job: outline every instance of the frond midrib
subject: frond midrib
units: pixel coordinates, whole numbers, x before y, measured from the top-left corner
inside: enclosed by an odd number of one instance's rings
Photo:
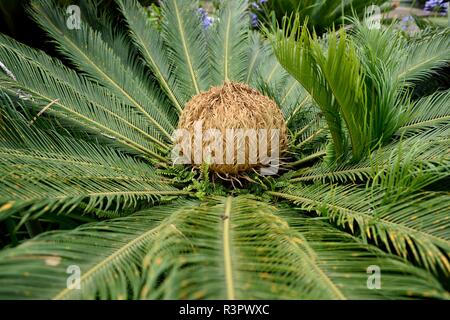
[[[154,157],[163,162],[168,160],[151,150],[137,143],[125,136],[109,128],[104,125],[89,118],[84,115],[77,112],[75,110],[68,107],[64,104],[60,102],[55,103],[67,112],[73,114],[89,123],[93,124],[93,125],[106,131],[113,135],[118,137],[124,144],[140,153],[144,152]],[[33,94],[42,98],[47,101],[52,101],[52,99],[41,93],[31,89],[26,90]],[[72,118],[69,120],[79,123],[82,127],[84,123]],[[4,89],[13,94],[16,93],[7,88],[3,87]],[[53,109],[54,112],[58,112],[56,111]]]
[[[147,133],[147,132],[128,121],[128,120],[113,112],[109,109],[98,103],[86,97],[90,102],[100,108],[105,112],[109,114],[120,121],[122,121],[130,127],[137,131],[150,140],[156,143],[162,147],[168,150],[168,146],[163,143]],[[37,62],[24,54],[19,50],[15,48],[8,46],[7,49],[15,52],[15,54],[21,57],[29,63],[50,73],[53,75],[51,70],[44,65]],[[73,91],[77,93],[77,88],[70,83],[60,78],[61,77],[56,77],[60,82],[64,82],[64,84],[73,89]],[[27,91],[32,91],[28,89]],[[83,94],[82,97],[85,97]]]
[[[175,14],[176,14],[178,28],[180,33],[182,45],[183,45],[183,48],[186,58],[190,74],[195,88],[196,94],[200,93],[199,85],[198,85],[194,70],[188,48],[187,49],[186,36],[184,30],[181,23],[181,18],[177,1],[174,1]]]
[[[229,52],[230,50],[229,45],[229,41],[232,17],[231,12],[229,12],[227,22],[225,35],[224,40],[224,50],[225,48],[224,55],[224,79],[225,81],[229,81],[228,73],[229,65],[228,67],[229,59]]]
[[[432,122],[437,122],[450,120],[450,115],[446,115],[442,116],[425,120],[421,120],[414,122],[409,123],[399,128],[399,130],[405,130],[412,129],[416,127],[426,126],[426,125],[434,123]]]
[[[235,300],[235,294],[232,264],[231,250],[230,248],[231,236],[230,234],[231,230],[230,223],[231,217],[232,197],[228,197],[225,204],[224,210],[224,214],[222,218],[223,222],[223,239],[222,237],[223,245],[223,252],[225,275],[225,279],[227,295],[228,300]]]
[[[156,233],[159,229],[163,227],[163,224],[158,226],[150,229],[131,241],[127,243],[122,247],[92,267],[86,272],[83,273],[80,278],[80,283],[82,283],[102,267],[106,265],[110,262],[114,260],[118,257],[124,252],[131,248],[135,245]],[[51,300],[59,300],[64,299],[65,296],[71,292],[72,288],[64,288],[61,292],[55,295]]]
[[[74,49],[94,67],[104,78],[121,92],[132,104],[142,112],[142,114],[148,118],[152,124],[156,126],[170,141],[172,141],[172,137],[154,118],[149,115],[147,111],[117,83],[105,73],[81,50],[78,47],[72,40],[63,34],[61,36],[69,42]],[[44,15],[45,20],[52,26],[58,31],[58,27],[53,24],[51,20]],[[162,144],[162,142],[155,139],[158,144]]]
[[[325,201],[319,201],[294,195],[271,191],[268,191],[268,194],[292,200],[298,200],[311,205],[318,203],[326,204],[328,207],[333,208],[351,215],[356,216],[361,216],[368,220],[374,220],[381,221],[385,224],[392,227],[393,229],[402,230],[404,234],[418,234],[426,238],[434,240],[437,243],[445,244],[450,247],[450,241],[447,239],[441,238],[437,236],[420,231],[407,226],[398,224],[385,219],[384,217],[374,217],[365,213],[358,211],[324,202]],[[420,237],[418,240],[420,241]]]

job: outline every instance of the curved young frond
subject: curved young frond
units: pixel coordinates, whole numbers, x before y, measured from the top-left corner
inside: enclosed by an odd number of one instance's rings
[[[393,142],[373,152],[369,158],[361,162],[336,165],[328,165],[319,163],[309,168],[304,168],[294,173],[289,173],[289,178],[294,182],[320,181],[339,182],[352,182],[364,180],[373,177],[379,172],[387,170],[393,166],[398,161],[403,162],[409,160],[418,164],[437,163],[442,163],[442,161],[448,161],[448,154],[441,152],[449,142],[450,125],[444,124],[433,129],[422,132]]]
[[[343,128],[343,121],[340,113],[338,101],[334,98],[332,89],[328,83],[326,78],[317,61],[318,55],[323,57],[322,46],[318,41],[317,37],[310,34],[305,25],[301,26],[298,14],[294,20],[286,19],[281,30],[275,30],[270,36],[274,52],[279,62],[287,72],[288,72],[308,91],[323,113],[328,125],[338,157],[342,157],[346,151],[346,141],[347,137],[344,133]],[[349,66],[348,61],[344,65]],[[342,78],[338,82],[343,83]]]
[[[337,0],[327,0],[323,1],[309,0],[304,0],[300,1],[296,0],[285,0],[281,1],[269,1],[268,4],[269,8],[274,10],[279,21],[284,16],[293,12],[298,12],[302,21],[307,21],[307,25],[310,30],[315,30],[320,33],[326,33],[330,28],[340,26],[345,23],[348,16],[355,15],[362,18],[367,14],[366,9],[372,5],[381,5],[385,0],[349,0],[345,1]]]
[[[408,135],[408,134],[427,130],[431,130],[436,127],[450,123],[450,89],[442,92],[437,92],[429,96],[421,98],[413,104],[411,120],[406,123],[399,129],[400,133]]]
[[[404,81],[410,84],[414,82],[425,80],[436,72],[440,68],[450,64],[450,48],[449,44],[450,40],[450,28],[445,28],[440,32],[422,39],[411,41],[403,55],[398,55],[400,62],[396,71],[396,75],[397,81]]]
[[[304,109],[312,104],[312,99],[308,92],[302,87],[298,81],[285,71],[276,58],[272,48],[268,42],[261,39],[261,34],[253,34],[251,38],[250,52],[249,54],[250,64],[247,76],[247,82],[253,85],[266,95],[273,99],[279,106],[285,116],[288,126],[292,125],[291,121],[300,110]]]

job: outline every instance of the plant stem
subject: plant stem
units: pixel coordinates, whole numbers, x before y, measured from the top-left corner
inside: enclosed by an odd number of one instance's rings
[[[29,220],[25,222],[25,224],[26,228],[30,237],[32,238],[43,232],[43,230],[39,220]]]
[[[15,229],[16,226],[15,222],[11,219],[7,219],[5,222],[6,227],[10,238],[11,239],[11,243],[14,247],[15,246],[18,244],[18,241]]]

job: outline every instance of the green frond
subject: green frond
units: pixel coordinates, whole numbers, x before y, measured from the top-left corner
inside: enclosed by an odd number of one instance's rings
[[[156,78],[159,82],[161,86],[177,109],[181,114],[186,97],[181,95],[177,79],[176,74],[172,73],[171,67],[167,53],[167,48],[163,42],[158,30],[150,24],[140,4],[136,0],[128,1],[118,0],[122,12],[125,17],[130,29],[130,33],[133,38],[134,42],[139,49],[144,60],[153,72]]]
[[[285,116],[288,125],[291,125],[291,120],[301,109],[305,109],[311,105],[312,101],[311,97],[305,89],[301,86],[299,82],[285,71],[277,60],[272,48],[268,42],[262,40],[260,34],[254,34],[251,39],[251,47],[249,60],[250,62],[249,72],[247,76],[247,82],[255,86],[259,90],[276,101]]]
[[[326,284],[323,288],[336,298],[357,299],[389,299],[402,297],[407,298],[422,298],[431,297],[449,299],[449,293],[442,289],[438,281],[428,276],[424,271],[406,264],[399,259],[395,259],[391,256],[385,254],[375,246],[368,246],[346,233],[338,230],[324,221],[300,216],[292,212],[286,218],[292,228],[303,236],[309,251],[314,262],[318,273]],[[367,290],[367,277],[371,267],[380,267],[381,277],[380,290]],[[411,280],[417,274],[416,282],[412,285]],[[432,282],[426,284],[427,279]]]
[[[306,109],[312,105],[313,101],[311,97],[307,91],[300,85],[298,81],[293,78],[290,75],[287,81],[280,100],[281,108],[285,116],[288,125],[291,125],[291,121],[297,116],[300,111]]]
[[[273,88],[280,88],[286,80],[288,75],[283,68],[276,58],[270,45],[267,41],[263,41],[261,45],[261,53],[259,56],[258,67],[253,78],[253,85],[258,87],[269,86]]]
[[[407,135],[408,134],[432,129],[450,123],[450,90],[442,92],[437,92],[429,96],[421,98],[421,99],[415,102],[412,108],[412,113],[411,120],[406,123],[400,129],[400,133]]]
[[[248,197],[214,198],[205,203],[184,202],[169,206],[160,206],[125,217],[104,222],[88,224],[71,231],[57,231],[43,234],[12,249],[0,251],[0,297],[11,299],[35,298],[70,299],[98,298],[103,299],[151,298],[204,299],[313,299],[420,298],[425,297],[448,298],[448,294],[433,276],[377,249],[361,242],[323,222],[288,212]],[[367,268],[378,265],[382,273],[382,287],[378,290],[370,290],[367,285]],[[79,271],[79,289],[72,288],[74,269]]]
[[[140,295],[141,299],[286,299],[314,299],[388,298],[427,295],[444,298],[448,296],[435,279],[424,272],[378,250],[364,244],[324,223],[280,210],[266,203],[247,197],[215,198],[194,208],[185,208],[184,219],[174,222],[171,235],[160,233],[158,239],[144,260],[145,281]],[[383,290],[367,290],[367,267],[377,264],[386,274]]]
[[[347,182],[363,181],[374,176],[377,172],[386,170],[392,167],[399,160],[402,162],[408,159],[418,164],[437,163],[442,163],[442,161],[448,161],[448,155],[443,151],[443,147],[449,144],[450,127],[447,124],[439,127],[395,141],[373,152],[371,156],[363,161],[356,163],[351,163],[335,165],[330,165],[319,163],[310,168],[305,168],[293,173],[289,174],[293,181],[298,182],[314,181]]]
[[[381,5],[385,0],[349,0],[345,1],[339,0],[328,0],[324,1],[310,0],[304,0],[300,1],[296,0],[287,0],[277,1],[268,1],[269,8],[275,10],[277,17],[280,21],[285,14],[289,14],[293,12],[298,12],[302,21],[306,21],[306,24],[311,31],[313,29],[320,33],[324,33],[333,27],[337,27],[343,24],[347,21],[347,16],[354,14],[362,18],[365,14],[365,9],[371,5]]]
[[[373,137],[370,131],[371,128],[368,117],[370,112],[367,99],[363,70],[355,47],[352,42],[347,40],[346,32],[342,31],[338,33],[333,32],[328,35],[327,40],[327,44],[328,50],[324,54],[322,46],[314,45],[311,48],[316,58],[316,61],[322,71],[325,78],[326,82],[338,104],[341,115],[345,122],[351,141],[353,156],[355,160],[360,160],[371,145]]]
[[[136,207],[139,203],[152,203],[164,196],[174,196],[186,194],[186,192],[180,191],[171,186],[169,181],[157,175],[150,165],[107,147],[94,143],[90,143],[60,134],[53,129],[45,131],[31,126],[19,112],[2,108],[3,125],[0,131],[0,153],[2,160],[0,167],[0,219],[4,219],[17,211],[24,214],[23,220],[27,219],[31,214],[35,216],[50,211],[69,212],[78,206],[83,204],[85,213],[94,209],[113,210],[118,211],[123,209]]]
[[[202,29],[200,18],[197,13],[198,2],[194,0],[168,0],[162,2],[163,28],[162,36],[169,49],[168,52],[173,71],[177,74],[179,86],[184,98],[184,104],[193,96],[201,92],[208,90],[211,84],[211,66],[208,53],[206,38],[205,34]]]
[[[315,36],[311,36],[305,25],[301,28],[299,18],[297,15],[294,20],[286,19],[281,30],[276,30],[270,37],[275,54],[279,62],[287,72],[289,72],[311,95],[325,116],[338,155],[341,156],[345,153],[346,137],[343,130],[342,123],[342,119],[340,115],[338,101],[333,97],[333,92],[318,64],[317,59],[317,55],[323,56],[322,47]],[[346,82],[339,78],[339,82]]]
[[[32,5],[32,13],[34,18],[56,43],[59,50],[75,65],[91,79],[109,89],[111,93],[115,95],[125,103],[135,108],[136,111],[143,115],[152,127],[160,133],[167,141],[171,141],[171,135],[175,124],[166,103],[155,86],[146,81],[144,77],[133,72],[133,69],[127,66],[102,39],[101,33],[94,30],[84,22],[79,30],[69,30],[66,25],[66,17],[63,10],[52,0],[34,1]],[[128,62],[133,65],[133,60]]]
[[[160,232],[171,228],[170,216],[176,216],[177,205],[173,206],[160,206],[151,211],[144,211],[130,216],[109,221],[86,224],[72,231],[56,231],[43,234],[13,249],[0,251],[0,298],[5,299],[123,299],[136,297],[140,289],[142,266],[142,261],[155,238]],[[75,275],[79,271],[80,288],[72,287],[71,276]],[[195,203],[184,203],[183,206],[191,206]]]
[[[379,68],[378,63],[389,67],[389,69],[397,70],[401,60],[405,58],[404,56],[407,52],[408,41],[393,25],[385,26],[379,29],[377,28],[373,28],[365,22],[360,21],[355,18],[350,19],[353,26],[350,31],[349,31],[359,53],[360,53],[361,63],[370,70],[375,70]],[[404,84],[401,80],[394,78],[397,83]]]
[[[247,61],[248,61],[247,72],[244,82],[248,84],[254,84],[255,74],[256,76],[256,71],[260,68],[261,64],[264,60],[264,57],[268,54],[267,51],[270,50],[270,46],[264,44],[264,40],[262,36],[259,32],[254,31],[250,32],[249,39],[249,47]]]
[[[220,85],[226,81],[244,82],[245,78],[245,74],[249,65],[248,60],[249,36],[250,32],[249,27],[249,19],[247,10],[248,2],[241,0],[226,0],[221,3],[219,14],[218,21],[209,35],[208,41],[212,70],[212,83],[215,85]]]
[[[324,128],[316,127],[312,127],[307,130],[300,135],[299,140],[297,145],[296,143],[296,150],[303,150],[308,147],[312,144],[315,145],[316,140],[321,138],[323,139],[327,134],[327,130],[326,132]]]
[[[442,31],[433,35],[420,40],[412,41],[404,54],[398,56],[400,60],[400,63],[396,71],[397,81],[404,81],[410,84],[414,82],[425,80],[434,74],[438,69],[447,65],[450,63],[450,46],[448,45],[450,40],[450,28],[447,28]]]
[[[127,33],[127,28],[117,24],[119,18],[111,11],[112,7],[112,1],[105,3],[99,2],[95,0],[86,0],[78,3],[83,21],[89,25],[94,30],[100,33],[103,41],[111,48],[118,57],[120,57],[124,64],[131,68],[136,74],[145,73],[149,70],[143,70],[139,60],[138,59],[138,50],[133,44],[132,40]],[[144,78],[147,74],[143,74]]]
[[[415,193],[410,195],[406,194],[396,201],[386,201],[387,193],[381,188],[363,188],[353,185],[345,186],[323,185],[316,184],[312,186],[298,184],[279,192],[268,192],[272,195],[287,199],[300,206],[301,209],[314,212],[321,216],[327,217],[333,223],[347,228],[366,242],[370,241],[385,247],[388,252],[394,253],[404,258],[413,258],[432,271],[443,270],[448,276],[450,273],[449,251],[450,247],[450,221],[448,215],[450,204],[448,195],[437,193]]]
[[[42,52],[24,46],[5,36],[0,35],[0,58],[13,74],[16,80],[8,79],[0,81],[0,88],[12,96],[21,96],[32,95],[27,98],[32,100],[39,107],[36,111],[55,115],[59,118],[75,125],[99,136],[111,137],[114,142],[131,152],[155,158],[164,161],[158,149],[164,148],[168,151],[168,146],[155,131],[149,128],[147,120],[133,108],[126,105],[114,97],[103,87],[93,83],[80,76],[74,71],[65,67],[61,62],[48,56]]]
[[[113,0],[110,9],[94,0],[82,1],[81,29],[69,30],[65,10],[57,0],[32,0],[29,12],[54,44],[63,62],[0,34],[0,248],[0,299],[11,299],[381,299],[450,299],[450,200],[448,190],[450,171],[450,89],[415,100],[421,84],[450,63],[449,28],[420,32],[410,38],[391,25],[376,30],[355,18],[345,18],[353,7],[355,16],[361,14],[368,1],[285,1],[301,9],[290,17],[272,16],[272,28],[262,25],[263,32],[249,28],[248,0],[221,0],[217,18],[210,28],[202,26],[198,0],[159,0],[158,22],[151,21],[137,0]],[[236,178],[242,188],[236,189],[234,180],[211,174],[206,164],[197,169],[182,165],[170,165],[168,156],[173,142],[172,134],[185,104],[195,96],[227,81],[244,82],[275,101],[285,117],[289,132],[288,151],[283,154],[282,176],[260,177],[256,172]],[[371,288],[372,270],[380,271],[381,287]],[[349,20],[351,26],[336,31],[337,25]],[[282,5],[281,1],[270,1],[267,7]]]

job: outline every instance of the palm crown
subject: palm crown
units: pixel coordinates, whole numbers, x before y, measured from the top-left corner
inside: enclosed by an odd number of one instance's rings
[[[68,30],[65,11],[50,0],[34,1],[30,11],[54,42],[66,63],[0,35],[0,59],[6,72],[1,75],[0,162],[0,218],[11,233],[36,222],[76,221],[78,228],[42,233],[19,245],[0,251],[0,298],[50,298],[153,299],[157,298],[298,299],[422,298],[449,298],[450,248],[450,204],[446,184],[449,168],[449,91],[440,92],[413,102],[408,96],[409,88],[449,61],[449,30],[430,35],[425,32],[410,42],[392,28],[373,30],[357,22],[350,33],[331,31],[326,38],[319,38],[300,26],[298,17],[278,30],[267,31],[269,40],[249,28],[245,1],[224,0],[216,24],[205,30],[199,21],[196,1],[163,0],[161,29],[147,23],[145,13],[136,1],[117,0],[126,27],[116,29],[109,18],[88,2],[80,29]],[[246,188],[234,188],[218,180],[211,181],[207,165],[198,171],[169,163],[172,135],[185,104],[195,95],[227,81],[246,83],[278,102],[290,130],[290,153],[284,162],[282,176],[271,178],[250,174],[240,181]],[[382,287],[378,290],[369,290],[367,270],[374,266],[381,270]],[[80,287],[68,286],[69,269],[74,266],[80,269]]]

